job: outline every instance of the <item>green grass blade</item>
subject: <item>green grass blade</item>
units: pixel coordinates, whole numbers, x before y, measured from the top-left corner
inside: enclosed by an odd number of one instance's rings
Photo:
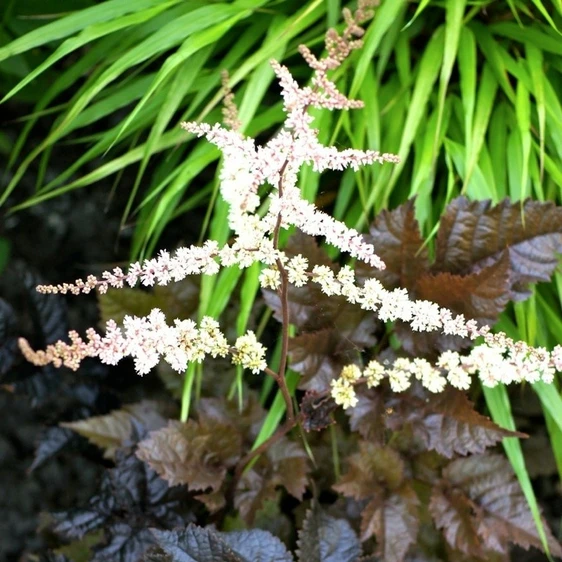
[[[141,181],[149,161],[154,152],[157,143],[188,91],[210,55],[211,49],[207,48],[194,55],[188,63],[184,63],[183,72],[178,72],[167,91],[164,103],[162,105],[150,130],[148,138],[145,144],[145,150],[133,185],[130,192],[126,206],[123,212],[121,224],[123,225],[128,217],[135,199]],[[146,91],[146,88],[140,91]]]
[[[431,0],[421,0],[419,3],[417,8],[413,16],[403,28],[404,31],[407,28],[412,25],[417,18],[429,4]]]
[[[242,18],[251,14],[248,10],[241,10],[232,17],[232,13],[237,11],[234,6],[226,5],[213,5],[214,23],[210,28],[199,31],[195,33],[184,41],[178,51],[167,58],[158,73],[152,85],[129,115],[123,124],[114,142],[116,142],[124,131],[134,119],[138,112],[157,89],[166,83],[172,73],[182,64],[201,49],[215,43]]]
[[[508,38],[526,44],[528,43],[533,45],[542,52],[547,53],[552,53],[558,55],[562,55],[562,44],[559,37],[553,33],[549,33],[547,29],[543,29],[536,26],[530,26],[522,27],[509,22],[501,22],[490,25],[489,28],[492,34]]]
[[[463,191],[467,188],[479,158],[481,148],[488,128],[490,117],[494,104],[498,85],[493,73],[489,65],[485,63],[480,80],[480,87],[477,94],[476,107],[473,125],[472,136],[468,150],[466,172],[464,178]]]
[[[448,85],[456,59],[461,33],[463,17],[466,5],[466,0],[447,0],[446,5],[445,37],[444,40],[444,51],[439,82],[437,118],[437,123],[434,141],[433,168],[437,159],[438,143],[441,132],[442,122]]]
[[[392,42],[390,36],[393,30],[392,27],[381,43],[381,50],[394,50],[396,70],[401,86],[405,88],[409,88],[411,84],[413,76],[412,70],[413,58],[410,41],[411,39],[407,33],[400,33]],[[377,67],[377,76],[380,81],[384,75],[380,63]],[[368,78],[368,72],[365,76],[365,82]],[[363,92],[363,88],[359,91]]]
[[[448,127],[452,111],[452,101],[449,97],[446,101],[442,118],[442,128],[441,135],[437,136],[437,111],[433,112],[427,121],[423,136],[417,134],[417,143],[414,150],[415,157],[410,190],[408,198],[416,196],[416,217],[422,227],[429,223],[433,210],[434,164],[434,153],[439,150],[444,141],[445,133]],[[437,147],[435,147],[435,138],[437,138]]]
[[[474,34],[479,48],[482,52],[499,85],[512,103],[515,101],[515,93],[509,80],[507,70],[502,53],[502,49],[500,45],[493,37],[488,29],[478,22],[471,22],[470,26]]]
[[[399,164],[393,165],[390,180],[385,182],[381,198],[384,205],[385,205],[406,161],[416,134],[423,119],[427,118],[426,111],[421,109],[426,107],[429,98],[432,92],[440,70],[444,45],[444,30],[442,26],[433,33],[418,65],[415,83],[405,123],[403,127],[398,154],[401,160]],[[368,208],[371,208],[379,190],[373,189],[367,203]]]
[[[527,190],[529,171],[529,161],[531,149],[531,121],[530,117],[531,109],[529,97],[529,93],[522,81],[518,81],[516,91],[516,117],[521,139],[521,153],[520,157],[521,163],[521,177],[520,181],[521,185],[521,201],[528,195]]]
[[[341,17],[341,0],[326,0],[327,8],[327,13],[326,17],[327,27],[330,28],[335,27],[339,21]]]
[[[545,409],[544,412],[547,429],[550,439],[550,443],[557,467],[559,478],[562,478],[562,432],[559,427],[554,421],[551,415]]]
[[[249,319],[254,306],[255,299],[260,289],[259,277],[261,269],[259,263],[255,263],[244,272],[244,278],[240,292],[240,309],[237,318],[237,333],[242,334],[246,331]]]
[[[276,395],[273,403],[269,409],[268,413],[252,447],[252,450],[256,448],[262,443],[274,434],[280,423],[286,409],[286,405],[280,390],[279,390]],[[293,396],[300,378],[300,375],[294,371],[288,370],[286,376],[286,382],[290,395]]]
[[[267,90],[275,76],[268,59],[257,65],[251,75],[239,106],[238,116],[242,124],[242,132],[247,131],[265,95]],[[280,41],[278,36],[279,30],[284,29],[286,22],[280,18],[276,18],[269,24],[268,35],[264,42],[268,51],[270,50],[270,44],[276,45],[276,49],[272,50],[270,58],[277,60],[282,60],[287,46],[285,41]]]
[[[180,420],[185,423],[189,416],[189,409],[190,409],[192,393],[197,367],[197,363],[189,362],[187,368],[184,380],[181,403]]]
[[[171,22],[126,53],[109,67],[90,88],[78,98],[54,131],[49,135],[48,142],[53,142],[63,134],[68,126],[92,99],[109,84],[131,68],[168,49],[172,48],[191,34],[214,25],[216,21],[228,17],[226,12],[233,12],[233,8],[224,10],[222,14],[217,15],[217,5],[203,7],[182,16]]]
[[[512,201],[521,201],[526,190],[527,178],[523,178],[523,163],[520,159],[524,149],[519,128],[512,130],[508,138],[507,149],[507,160],[510,164],[508,171],[508,184],[509,188],[508,195]]]
[[[465,190],[468,196],[473,199],[488,199],[497,200],[496,194],[492,191],[494,186],[487,183],[479,165],[475,165],[471,174],[469,183],[466,186]],[[464,146],[449,139],[445,139],[444,143],[447,153],[451,158],[459,175],[463,180],[463,185],[465,185],[467,176],[467,169],[466,152]]]
[[[202,170],[215,160],[218,156],[218,150],[207,143],[202,142],[190,153],[190,157],[180,164],[181,170],[167,189],[162,192],[157,199],[154,206],[150,208],[150,215],[144,219],[141,235],[144,242],[143,247],[143,256],[151,255],[160,235],[172,216],[183,195],[190,185],[192,180],[200,174]]]
[[[540,514],[538,503],[532,486],[528,472],[525,466],[524,458],[519,439],[515,438],[506,438],[501,442],[516,475],[525,496],[535,522],[540,539],[544,549],[550,559],[549,549],[546,534]],[[493,420],[501,426],[507,429],[516,430],[506,389],[504,385],[499,385],[493,388],[482,386],[482,389]]]
[[[16,142],[10,155],[8,166],[10,169],[17,160],[33,127],[45,108],[62,92],[77,82],[83,76],[88,74],[92,68],[98,67],[108,52],[113,52],[120,41],[119,36],[110,36],[104,38],[91,47],[83,56],[79,58],[55,79],[53,83],[45,92],[37,103],[34,109],[31,117],[26,123]],[[96,71],[90,74],[90,78],[95,77]]]
[[[543,78],[544,74],[543,65],[543,55],[541,49],[529,42],[525,43],[526,60],[533,87],[533,93],[535,100],[535,105],[538,118],[539,130],[540,160],[540,181],[542,182],[544,175],[545,143],[546,119],[546,107],[544,83]]]
[[[31,152],[20,166],[0,199],[0,207],[14,188],[33,159],[45,149],[66,134],[73,121],[94,97],[101,92],[104,88],[118,77],[136,65],[163,51],[172,47],[177,43],[185,39],[185,36],[214,24],[216,20],[215,5],[201,8],[177,18],[169,23],[126,53],[107,68],[96,81],[87,88],[74,102],[68,111],[57,123],[46,138]]]
[[[231,74],[230,79],[230,85],[233,89],[238,82],[242,80],[256,68],[263,63],[270,60],[277,52],[280,47],[302,32],[325,14],[326,5],[324,0],[313,0],[307,4],[299,11],[277,28],[265,44],[258,49],[242,63],[238,69]],[[222,98],[222,93],[218,92],[208,103],[198,118],[200,119],[204,118],[208,111],[216,105]]]
[[[473,33],[469,27],[463,27],[461,32],[460,43],[460,48],[458,54],[458,62],[460,81],[460,87],[464,113],[465,141],[465,145],[467,148],[467,158],[470,158],[470,139],[472,139],[472,127],[474,114],[476,94],[477,71],[476,45]]]
[[[495,106],[489,123],[488,136],[488,150],[493,163],[506,162],[507,156],[508,112],[507,103],[501,102]],[[507,167],[503,165],[495,165],[493,168],[495,182],[499,199],[501,199],[507,196]]]
[[[560,32],[551,16],[549,12],[544,6],[541,0],[531,0],[543,16],[555,31]]]
[[[119,85],[119,87],[105,89],[103,98],[89,106],[77,116],[68,129],[68,133],[95,123],[105,118],[115,112],[128,106],[134,101],[139,99],[142,94],[150,84],[155,74],[144,74],[131,80],[127,84]],[[162,98],[158,103],[162,105]]]
[[[376,16],[366,32],[364,39],[364,44],[359,57],[349,94],[350,98],[355,98],[359,91],[362,83],[366,76],[368,67],[372,64],[373,57],[384,36],[399,16],[399,13],[406,7],[406,0],[394,0],[391,2],[384,2],[377,10]]]
[[[16,211],[24,209],[43,201],[47,200],[67,192],[71,190],[90,185],[104,178],[109,176],[134,163],[141,160],[144,150],[144,145],[140,145],[122,156],[116,158],[94,170],[90,173],[77,180],[59,188],[51,190],[13,207],[10,211]],[[161,151],[174,146],[186,138],[182,130],[172,130],[161,137],[157,146],[156,151]],[[217,153],[215,157],[219,157]]]
[[[513,0],[507,0],[507,2],[513,15],[519,26],[523,27],[520,17]]]
[[[123,29],[132,26],[138,25],[154,17],[168,7],[174,4],[176,0],[171,0],[138,13],[133,13],[111,21],[96,25],[90,26],[75,37],[70,38],[64,41],[60,47],[42,63],[32,71],[3,97],[0,103],[4,102],[13,96],[42,73],[64,57],[86,45],[90,44],[101,37],[114,33],[118,33]]]
[[[46,44],[52,41],[63,38],[86,29],[94,24],[112,21],[126,14],[156,7],[162,4],[162,0],[136,0],[132,3],[128,0],[108,0],[99,5],[83,9],[61,19],[41,27],[13,41],[0,49],[0,61],[15,55]],[[182,0],[170,0],[167,4],[178,3]]]
[[[209,295],[209,299],[201,299],[201,302],[205,305],[205,314],[217,319],[222,313],[231,299],[234,290],[243,272],[239,267],[229,267],[223,269],[217,277],[215,277],[216,281],[213,288],[212,294]]]
[[[560,431],[562,432],[562,397],[554,384],[547,384],[543,382],[538,382],[531,385],[539,397],[542,405],[549,414]]]

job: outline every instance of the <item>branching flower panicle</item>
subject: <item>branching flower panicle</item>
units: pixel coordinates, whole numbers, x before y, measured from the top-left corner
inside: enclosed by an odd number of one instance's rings
[[[153,309],[147,317],[125,316],[122,329],[112,319],[107,322],[104,337],[91,328],[86,333],[86,342],[75,332],[70,333],[70,343],[60,342],[47,346],[46,351],[33,351],[25,339],[20,339],[20,347],[26,359],[37,366],[52,364],[57,367],[64,366],[74,370],[78,369],[82,360],[88,357],[97,357],[104,363],[112,365],[116,364],[126,356],[134,359],[136,372],[140,375],[147,374],[162,359],[178,372],[183,373],[186,369],[189,362],[201,362],[208,356],[215,358],[231,355],[233,364],[244,366],[256,374],[266,368],[264,346],[256,340],[255,334],[250,331],[238,338],[233,346],[229,345],[216,320],[204,316],[199,326],[192,320],[174,320],[173,325],[167,325],[164,313],[158,309]]]
[[[346,27],[341,35],[331,29],[326,35],[326,56],[318,59],[307,46],[301,46],[299,51],[314,73],[309,85],[301,87],[285,66],[276,61],[270,62],[280,84],[286,118],[282,130],[262,147],[240,133],[240,123],[227,75],[222,75],[225,94],[224,124],[181,123],[185,130],[214,144],[221,150],[223,157],[219,178],[221,195],[229,206],[228,222],[234,234],[233,242],[222,247],[210,239],[201,246],[182,247],[172,254],[164,250],[155,258],[131,264],[127,272],[119,268],[72,283],[37,287],[43,293],[87,293],[95,289],[104,294],[110,287],[165,285],[182,280],[189,275],[214,275],[223,267],[237,266],[243,268],[258,262],[264,265],[259,280],[262,287],[278,291],[283,301],[282,365],[277,373],[269,370],[265,358],[266,351],[253,332],[242,334],[231,347],[213,318],[203,318],[199,326],[189,319],[176,319],[169,325],[162,311],[155,309],[144,318],[126,316],[122,327],[109,320],[104,337],[90,328],[84,341],[76,332],[69,332],[69,343],[57,342],[43,351],[33,351],[25,339],[19,342],[25,358],[37,365],[52,364],[76,369],[85,357],[98,357],[103,363],[114,364],[126,356],[133,357],[138,374],[146,374],[162,359],[182,373],[190,361],[201,362],[204,358],[231,355],[233,363],[257,373],[263,370],[274,377],[284,395],[289,423],[296,423],[291,399],[284,378],[288,349],[288,286],[302,287],[310,282],[316,283],[327,296],[342,296],[349,302],[374,313],[384,322],[404,321],[416,332],[435,332],[483,341],[464,357],[453,351],[443,352],[434,365],[421,358],[398,358],[391,365],[371,360],[364,368],[354,364],[344,367],[339,378],[331,382],[331,394],[336,403],[348,409],[357,403],[355,388],[362,383],[374,388],[386,380],[394,391],[403,392],[416,380],[431,392],[441,392],[447,384],[466,391],[475,375],[487,386],[513,382],[552,382],[556,370],[562,371],[562,345],[551,352],[514,341],[503,334],[492,334],[488,328],[427,300],[412,300],[404,288],[388,290],[375,278],[358,285],[352,267],[344,266],[336,273],[326,265],[310,266],[303,255],[288,257],[279,246],[279,229],[295,227],[312,236],[323,236],[327,243],[378,270],[385,267],[372,244],[366,242],[361,234],[325,213],[303,198],[297,184],[298,172],[305,163],[316,171],[357,169],[361,166],[398,162],[398,156],[373,150],[338,149],[320,144],[309,108],[348,110],[362,107],[362,101],[348,99],[328,76],[329,72],[340,66],[353,50],[361,46],[362,29],[359,24],[372,15],[370,9],[377,3],[361,0],[355,13],[344,9]],[[266,184],[273,187],[265,202],[259,197],[259,187]]]

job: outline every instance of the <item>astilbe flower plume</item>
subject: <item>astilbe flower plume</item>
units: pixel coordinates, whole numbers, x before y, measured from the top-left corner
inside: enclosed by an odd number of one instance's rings
[[[300,287],[310,282],[318,284],[326,295],[342,295],[350,302],[375,313],[384,321],[404,321],[415,331],[435,331],[484,341],[465,357],[451,351],[443,353],[434,366],[422,359],[399,358],[392,365],[371,361],[363,369],[356,365],[345,366],[339,379],[332,381],[332,395],[337,403],[350,408],[357,403],[354,387],[358,384],[377,386],[386,378],[394,391],[404,391],[416,379],[432,392],[441,392],[447,383],[465,390],[476,373],[486,385],[524,381],[552,381],[555,370],[562,370],[562,347],[558,346],[551,352],[511,340],[504,334],[491,334],[489,329],[428,301],[412,301],[405,289],[386,290],[375,278],[358,285],[352,268],[345,266],[336,275],[328,266],[315,266],[309,270],[307,258],[299,256],[288,257],[278,246],[279,228],[295,227],[312,236],[323,236],[327,243],[379,270],[385,267],[372,244],[367,243],[359,232],[336,220],[302,198],[297,182],[298,171],[306,163],[316,171],[354,169],[367,165],[399,162],[397,156],[373,150],[338,149],[321,145],[308,110],[312,107],[345,110],[363,107],[361,101],[348,99],[328,77],[328,72],[338,67],[353,50],[361,46],[362,29],[358,24],[369,16],[369,2],[361,2],[356,13],[344,10],[346,27],[341,35],[331,29],[326,36],[326,57],[318,59],[305,45],[298,49],[314,73],[310,85],[301,87],[286,67],[274,60],[270,63],[280,83],[286,117],[283,129],[262,147],[240,133],[236,108],[225,75],[222,79],[226,94],[224,118],[226,126],[195,123],[181,123],[185,130],[216,145],[224,155],[220,174],[220,192],[229,207],[228,222],[235,236],[232,244],[221,247],[210,239],[202,245],[180,248],[173,254],[163,250],[156,258],[131,264],[127,272],[119,268],[72,283],[37,287],[43,293],[86,293],[94,289],[103,294],[109,287],[164,285],[182,280],[189,275],[216,274],[222,266],[248,267],[257,261],[265,265],[260,276],[261,286],[279,290],[285,274],[287,283]],[[37,365],[51,363],[76,369],[84,357],[96,357],[111,365],[127,355],[133,357],[138,374],[147,373],[162,358],[178,371],[183,371],[189,361],[231,354],[233,362],[255,372],[266,370],[265,350],[251,331],[241,337],[230,347],[216,321],[205,317],[199,327],[190,320],[176,320],[169,326],[162,312],[154,309],[146,318],[125,317],[122,329],[112,321],[107,322],[105,337],[88,329],[86,342],[75,332],[69,333],[70,343],[58,342],[41,351],[33,351],[24,339],[19,343],[26,358]],[[272,187],[263,217],[257,211],[264,204],[257,191],[265,183]]]
[[[314,71],[312,86],[300,87],[287,68],[276,61],[270,61],[279,79],[287,117],[282,131],[263,146],[256,146],[254,141],[238,132],[239,123],[232,95],[228,86],[228,76],[223,74],[223,85],[226,95],[224,118],[228,128],[218,124],[182,123],[184,129],[215,144],[223,152],[223,163],[220,173],[221,194],[230,207],[229,224],[235,235],[234,243],[220,248],[216,242],[209,240],[201,247],[180,248],[173,255],[163,250],[157,258],[131,264],[126,273],[119,267],[103,273],[100,278],[91,275],[83,280],[51,286],[39,286],[38,291],[45,293],[87,293],[94,289],[104,294],[109,288],[133,287],[138,283],[147,286],[179,281],[189,275],[217,273],[221,265],[247,267],[258,261],[268,266],[287,261],[286,255],[276,247],[274,231],[295,226],[311,235],[325,237],[327,242],[374,267],[385,268],[372,245],[367,243],[357,231],[334,219],[303,199],[296,184],[298,169],[307,162],[316,170],[354,168],[372,163],[397,162],[397,156],[376,151],[342,150],[321,145],[318,140],[318,131],[311,127],[312,118],[308,113],[308,108],[347,109],[361,107],[363,102],[347,99],[327,76],[327,71],[337,68],[352,50],[361,46],[360,36],[364,32],[357,22],[373,15],[367,10],[371,2],[362,1],[354,16],[349,10],[343,10],[347,25],[341,37],[332,29],[326,36],[327,57],[318,60],[305,45],[299,50]],[[62,342],[49,346],[45,352],[34,352],[26,342],[20,342],[25,356],[36,364],[52,363],[77,368],[83,356],[97,356],[107,363],[126,355],[134,356],[138,373],[145,373],[161,355],[174,365],[171,350],[173,339],[164,352],[160,349],[148,350],[157,344],[147,335],[140,346],[122,343],[120,329],[111,322],[106,325],[106,337],[102,338],[90,329],[87,344],[74,332],[70,333],[71,344]],[[256,212],[261,203],[257,188],[267,183],[278,189],[270,196],[268,212],[261,218]],[[125,318],[125,325],[135,324],[137,332],[152,331],[152,320]],[[300,276],[290,275],[290,281],[301,285],[305,280],[301,271]],[[250,362],[254,371],[265,366],[255,357]]]
[[[46,351],[33,351],[25,340],[20,340],[20,347],[25,357],[30,361],[39,366],[51,363],[57,367],[64,366],[76,370],[83,359],[87,357],[97,357],[104,363],[112,365],[117,364],[122,358],[129,356],[134,359],[136,371],[141,375],[147,374],[162,358],[175,370],[181,373],[186,370],[188,362],[201,362],[206,356],[217,357],[224,357],[231,353],[233,363],[258,373],[266,368],[265,357],[265,349],[256,339],[252,331],[238,338],[234,346],[230,347],[216,320],[206,316],[201,320],[199,329],[193,320],[174,320],[173,326],[167,325],[164,313],[158,309],[153,309],[147,317],[139,317],[125,316],[122,330],[112,319],[106,323],[106,333],[103,337],[92,329],[87,330],[87,341],[83,340],[76,332],[69,332],[71,343],[60,342],[47,346]]]

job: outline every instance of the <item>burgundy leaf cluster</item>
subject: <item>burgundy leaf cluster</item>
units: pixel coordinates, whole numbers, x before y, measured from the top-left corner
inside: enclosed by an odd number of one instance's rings
[[[94,560],[126,560],[130,554],[148,562],[203,561],[355,562],[508,561],[512,545],[542,549],[541,540],[524,496],[507,460],[495,450],[504,438],[525,436],[502,428],[477,411],[466,393],[451,388],[434,395],[417,383],[403,393],[392,393],[387,383],[371,389],[358,385],[358,405],[342,413],[329,395],[330,383],[345,365],[404,355],[431,357],[446,349],[462,350],[468,343],[460,338],[413,332],[405,325],[386,326],[372,313],[339,297],[327,297],[315,283],[288,289],[289,318],[297,333],[289,342],[290,368],[301,376],[294,398],[298,424],[283,431],[260,454],[248,457],[267,414],[253,390],[245,389],[242,405],[217,393],[199,399],[186,423],[177,421],[167,405],[153,399],[131,404],[108,414],[63,424],[65,431],[75,431],[100,448],[113,467],[106,471],[98,494],[83,508],[53,515],[55,532],[68,540],[80,542],[102,527],[105,533],[93,544]],[[413,201],[379,215],[370,228],[370,239],[387,265],[383,272],[356,265],[359,281],[375,276],[388,288],[405,287],[413,298],[430,300],[484,324],[493,324],[508,303],[526,297],[530,284],[549,278],[562,251],[562,210],[548,203],[492,204],[453,199],[442,215],[434,246],[433,261],[415,218]],[[169,316],[193,314],[194,286],[186,282],[184,297],[164,288],[152,293],[129,290],[125,301],[112,302],[111,293],[101,298],[103,315],[137,314],[155,304]],[[337,271],[339,267],[311,238],[298,233],[288,242],[287,255],[303,254],[310,266],[325,265]],[[278,321],[282,320],[281,295],[266,289],[263,299]],[[562,556],[562,548],[547,529],[548,545],[553,556]],[[333,460],[336,446],[341,458]]]
[[[470,201],[463,196],[450,201],[441,216],[434,246],[435,259],[430,263],[428,247],[421,234],[415,215],[414,199],[391,211],[381,211],[371,226],[368,241],[376,245],[379,254],[387,266],[383,272],[358,264],[357,271],[363,278],[376,277],[389,289],[400,287],[407,289],[412,298],[429,300],[479,323],[493,325],[510,301],[521,301],[530,295],[529,284],[549,280],[557,266],[562,249],[562,209],[551,202],[526,201],[522,203],[512,203],[506,199],[494,207],[490,201]],[[396,330],[405,351],[412,355],[431,355],[447,349],[459,349],[469,344],[457,337],[413,332],[404,325],[397,325]]]

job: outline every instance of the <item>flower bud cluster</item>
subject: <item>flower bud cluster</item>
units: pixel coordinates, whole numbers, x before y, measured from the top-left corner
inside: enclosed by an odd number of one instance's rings
[[[265,359],[266,348],[257,340],[255,335],[252,331],[248,331],[245,335],[239,337],[236,341],[234,348],[232,360],[234,364],[239,365],[250,370],[255,374],[265,370],[267,366]]]
[[[358,400],[355,389],[356,384],[365,383],[369,388],[379,386],[383,380],[387,379],[392,390],[396,392],[402,392],[408,389],[414,379],[419,380],[424,387],[435,393],[443,391],[447,382],[440,369],[433,367],[427,360],[419,358],[412,359],[404,358],[397,358],[393,364],[384,365],[375,360],[369,362],[362,372],[357,365],[343,367],[339,378],[331,382],[331,394],[337,405],[342,405],[344,409],[355,406]]]
[[[501,383],[506,384],[526,381],[532,383],[539,382],[552,383],[554,376],[554,372],[562,367],[562,345],[557,345],[551,354],[545,348],[534,348],[523,342],[514,342],[502,333],[484,335],[484,344],[474,347],[468,355],[463,356],[454,351],[445,351],[439,357],[434,366],[423,358],[398,358],[392,363],[382,364],[375,360],[370,361],[362,371],[357,365],[348,365],[343,368],[339,377],[331,382],[331,395],[337,404],[347,408],[355,406],[358,400],[355,390],[357,384],[364,383],[370,388],[379,386],[386,378],[391,389],[396,392],[402,392],[408,389],[414,380],[418,380],[425,388],[434,393],[442,392],[447,383],[460,390],[468,390],[473,377],[477,375],[483,385],[493,387]]]

